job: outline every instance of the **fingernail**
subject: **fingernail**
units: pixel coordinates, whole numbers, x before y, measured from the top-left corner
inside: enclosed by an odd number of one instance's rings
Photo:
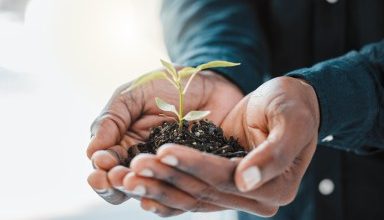
[[[242,179],[244,184],[244,188],[240,189],[242,191],[248,191],[255,187],[261,180],[261,174],[260,169],[256,166],[252,166],[243,171],[242,175]]]
[[[112,152],[114,151],[104,150],[100,150],[98,151],[97,151],[93,154],[91,158],[93,165],[93,166],[98,168],[98,167],[94,162],[96,157],[108,158],[113,161],[116,162],[118,162],[117,156],[115,155],[111,155],[113,154]]]
[[[93,190],[99,194],[103,194],[107,192],[109,190],[105,189],[95,189]]]
[[[158,212],[157,211],[156,207],[150,207],[147,211],[154,213]]]
[[[131,193],[137,196],[141,196],[140,197],[145,195],[146,193],[146,189],[145,187],[141,185],[137,185],[132,191]]]
[[[170,166],[177,166],[178,164],[178,160],[175,156],[171,155],[168,155],[164,157],[161,160],[161,162]]]
[[[147,177],[154,177],[154,172],[152,170],[148,169],[144,169],[138,173],[140,176]]]
[[[93,159],[92,159],[91,163],[92,161],[92,167],[95,169],[100,169],[95,163]]]
[[[162,145],[161,144],[160,148],[164,148],[175,145],[171,143],[166,143]]]
[[[129,196],[133,196],[134,195],[123,186],[117,186],[119,187],[114,187],[125,194]]]
[[[113,195],[113,189],[94,189],[94,191],[102,197],[104,198],[108,198]]]

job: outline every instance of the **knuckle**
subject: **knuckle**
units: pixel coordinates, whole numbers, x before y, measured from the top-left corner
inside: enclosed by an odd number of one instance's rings
[[[266,208],[264,211],[263,216],[266,217],[272,217],[276,215],[278,211],[279,208],[277,207],[269,207],[271,208]]]
[[[165,202],[169,200],[169,198],[166,192],[162,191],[156,191],[155,193],[154,191],[153,198],[156,199],[157,201],[164,202]]]
[[[168,172],[164,175],[164,180],[168,183],[175,186],[179,186],[181,181],[181,178],[183,177],[179,177],[177,172],[173,170],[172,170]]]
[[[286,113],[290,106],[290,103],[287,103],[287,94],[283,93],[279,93],[272,99],[267,107],[267,114],[268,118],[272,119],[276,118],[276,117]]]
[[[138,104],[144,104],[139,102],[141,101],[139,100],[144,100],[144,91],[146,91],[147,90],[143,90],[142,87],[138,87],[136,88],[118,96],[118,98],[117,100],[121,103],[126,103],[127,105],[138,106],[143,106]]]
[[[113,109],[109,109],[104,113],[102,117],[105,120],[101,120],[98,127],[107,129],[113,125],[117,128],[118,128],[120,132],[123,132],[126,122],[124,118],[114,110]]]
[[[153,199],[160,202],[165,202],[169,201],[169,198],[170,194],[166,188],[160,183],[156,181],[157,182],[153,182],[149,184],[147,184],[147,185],[150,190],[148,193],[148,196]]]
[[[234,190],[235,188],[233,183],[231,182],[232,180],[227,179],[221,182],[216,182],[214,185],[217,190],[221,192],[232,192],[236,191]]]
[[[189,207],[187,207],[187,210],[191,212],[201,212],[201,210],[202,210],[204,206],[204,202],[200,200],[195,200],[195,202]]]
[[[212,187],[208,185],[206,186],[205,186],[201,189],[200,190],[193,193],[194,198],[198,199],[197,200],[197,201],[212,202],[214,202],[213,203],[217,201],[216,190]]]
[[[284,206],[289,204],[293,202],[296,197],[297,193],[297,190],[289,190],[285,191],[285,193],[281,195],[278,201],[278,205]]]

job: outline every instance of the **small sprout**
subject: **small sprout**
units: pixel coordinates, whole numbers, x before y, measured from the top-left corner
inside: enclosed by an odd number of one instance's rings
[[[192,111],[190,112],[182,118],[185,120],[190,121],[198,120],[203,118],[210,114],[210,111]]]
[[[157,107],[162,110],[168,112],[172,112],[177,115],[178,113],[175,106],[166,102],[163,100],[157,97],[155,99]]]
[[[167,62],[163,60],[161,60],[162,65],[166,68],[167,72],[172,76],[173,81],[177,82],[176,81],[178,80],[179,76],[176,70],[172,64]]]
[[[192,111],[184,115],[184,97],[192,81],[197,74],[201,71],[206,69],[224,67],[231,67],[236,66],[241,64],[224,61],[213,61],[200,65],[196,67],[185,67],[179,71],[170,63],[163,60],[161,60],[162,65],[165,67],[166,71],[155,71],[145,74],[137,79],[125,90],[120,94],[122,94],[133,89],[150,81],[157,79],[165,79],[169,81],[177,90],[179,94],[179,107],[177,111],[175,105],[170,104],[161,99],[157,97],[155,98],[156,104],[161,110],[174,113],[177,117],[179,126],[180,129],[182,126],[183,120],[190,121],[198,120],[204,118],[211,112],[207,111]],[[189,77],[185,86],[182,83],[182,78]]]

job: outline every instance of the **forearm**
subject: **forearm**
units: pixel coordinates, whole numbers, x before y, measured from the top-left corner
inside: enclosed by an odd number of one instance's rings
[[[321,122],[319,134],[319,140],[323,140],[322,144],[359,153],[372,153],[384,149],[384,140],[381,134],[383,129],[381,120],[383,120],[380,112],[383,110],[383,92],[382,79],[384,72],[384,40],[379,43],[368,45],[359,51],[353,51],[343,56],[320,63],[312,67],[294,71],[288,74],[290,76],[304,79],[313,86],[317,94],[319,100],[321,115]],[[364,146],[369,143],[370,147]]]
[[[240,87],[242,91],[246,94],[254,90],[263,82],[267,72],[268,67],[267,54],[267,49],[262,31],[257,21],[253,1],[215,0],[198,1],[190,0],[165,0],[162,9],[162,20],[164,29],[165,39],[169,54],[173,62],[186,66],[193,66],[213,60],[225,60],[235,62],[240,62],[242,65],[238,67],[229,69],[217,69],[216,71],[222,74]]]

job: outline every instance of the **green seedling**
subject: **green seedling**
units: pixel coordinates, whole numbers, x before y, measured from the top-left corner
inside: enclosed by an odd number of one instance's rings
[[[165,71],[153,71],[143,75],[134,81],[127,90],[123,91],[122,93],[126,92],[135,88],[152,80],[159,79],[166,79],[177,89],[179,97],[179,106],[178,111],[174,105],[170,104],[158,97],[155,98],[155,101],[158,108],[166,112],[173,112],[177,117],[177,121],[180,128],[183,120],[190,121],[198,120],[203,118],[210,114],[210,111],[191,111],[184,115],[184,98],[187,91],[192,81],[195,77],[200,71],[212,68],[227,67],[231,67],[236,66],[241,64],[224,61],[213,61],[200,65],[196,67],[185,67],[178,71],[176,69],[171,63],[161,60],[161,62],[165,69]],[[184,86],[182,82],[182,78],[190,77],[189,78]]]

